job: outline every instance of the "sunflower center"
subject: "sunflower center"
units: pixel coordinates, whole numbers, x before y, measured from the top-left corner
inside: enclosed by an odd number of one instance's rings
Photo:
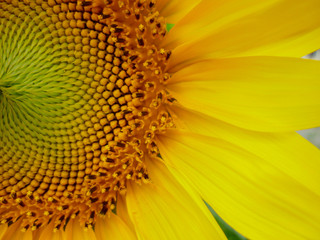
[[[163,104],[173,100],[164,89],[164,83],[170,77],[164,70],[171,53],[157,46],[166,32],[164,21],[154,7],[154,1],[122,1],[24,0],[7,0],[0,3],[0,203],[0,217],[1,223],[11,224],[19,219],[24,230],[34,230],[50,222],[55,221],[55,229],[59,229],[67,224],[69,219],[78,215],[83,226],[92,226],[98,214],[106,214],[115,209],[118,194],[125,194],[128,180],[139,183],[149,181],[147,170],[143,160],[145,154],[158,155],[158,150],[154,138],[155,133],[172,126],[172,121]]]

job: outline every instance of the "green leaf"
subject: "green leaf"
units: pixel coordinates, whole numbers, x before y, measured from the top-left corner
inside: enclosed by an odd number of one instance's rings
[[[168,24],[170,23],[166,24],[166,29],[168,32],[173,28],[174,24]]]
[[[215,218],[218,223],[228,239],[229,240],[246,240],[246,238],[241,235],[225,222],[224,221],[224,220],[220,218],[217,214],[212,208],[213,207],[209,206],[206,202],[206,204],[212,214]]]

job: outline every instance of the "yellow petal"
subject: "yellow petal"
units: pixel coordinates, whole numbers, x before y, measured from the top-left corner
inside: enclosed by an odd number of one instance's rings
[[[181,129],[220,139],[236,145],[264,159],[273,165],[281,169],[297,181],[298,181],[306,187],[320,195],[320,190],[319,186],[320,180],[320,171],[318,171],[320,158],[320,151],[313,145],[296,133],[265,133],[249,131],[239,128],[218,120],[199,113],[194,111],[189,110],[177,105],[170,106],[169,113],[175,118],[175,122],[178,126]],[[308,161],[292,161],[296,158],[301,159],[308,159]]]
[[[182,1],[178,0],[161,0],[156,2],[156,6],[159,11],[162,14],[160,15],[165,17],[167,23],[175,24],[176,23],[181,19],[193,8],[201,1],[199,0],[186,0]]]
[[[226,239],[218,225],[203,204],[204,204],[198,195],[191,197],[176,181],[162,163],[154,161],[148,164],[149,175],[152,182],[149,184],[144,184],[140,186],[136,184],[129,185],[127,196],[127,203],[129,215],[134,223],[139,239],[150,239],[154,240],[161,239],[179,239],[183,240],[188,239]],[[197,198],[198,202],[193,201]]]
[[[34,235],[34,239],[39,240],[68,240],[63,238],[63,234],[62,234],[64,230],[54,231],[55,223],[56,222],[52,221],[51,222],[49,225],[39,229],[39,230],[36,231]]]
[[[203,113],[243,128],[260,131],[286,131],[297,130],[316,127],[320,125],[320,62],[312,60],[274,57],[246,57],[244,58],[221,59],[206,61],[191,65],[179,71],[168,86],[168,89],[178,101],[184,106],[191,109],[197,110]]]
[[[5,233],[6,233],[7,229],[7,225],[5,224],[1,224],[0,227],[0,239],[2,240]]]
[[[110,240],[108,239],[117,240],[123,240],[121,239],[129,240],[133,240],[137,239],[135,235],[120,217],[112,213],[110,217],[98,218],[97,222],[95,226],[95,230],[97,238],[97,240]]]
[[[261,156],[257,155],[224,140],[176,130],[167,132],[165,136],[160,136],[159,148],[164,160],[168,162],[168,166],[173,169],[173,173],[180,172],[177,176],[180,181],[196,185],[203,198],[215,209],[219,215],[238,231],[250,239],[274,239],[275,235],[277,239],[316,239],[320,234],[320,204],[320,196],[306,187],[294,176],[282,169],[283,161],[291,169],[290,162],[302,164],[308,161],[320,161],[319,153],[310,159],[300,155],[294,156],[289,152],[290,159],[285,158],[284,151],[280,151],[276,159],[269,159],[263,154],[267,151],[271,151],[275,149],[265,149]],[[295,148],[290,150],[294,152],[300,145],[300,141],[295,141]],[[312,183],[320,190],[320,182]],[[309,172],[302,172],[308,179]],[[320,172],[319,164],[316,171]]]
[[[20,223],[21,225],[21,220],[19,221],[18,219],[18,221],[8,227],[6,226],[1,226],[0,231],[0,239],[3,240],[32,240],[32,231],[23,232],[22,233]],[[2,225],[4,225],[3,223]]]
[[[117,216],[119,216],[124,223],[125,223],[127,227],[129,227],[132,232],[135,232],[135,229],[132,221],[131,220],[129,215],[128,212],[125,199],[126,196],[124,195],[119,195],[117,199],[117,205],[116,210]]]
[[[320,2],[317,0],[302,1],[298,0],[269,0],[263,1],[247,0],[237,1],[239,0],[218,1],[204,0],[183,19],[182,19],[168,35],[164,46],[174,50],[171,59],[169,68],[176,68],[184,62],[193,61],[197,59],[243,56],[273,55],[274,56],[296,56],[301,57],[313,51],[319,49],[320,27]]]
[[[80,240],[78,239],[85,240],[95,240],[97,239],[95,234],[92,228],[90,228],[86,229],[80,226],[79,219],[77,218],[70,220],[66,227],[65,231],[62,231],[63,239],[66,240]]]

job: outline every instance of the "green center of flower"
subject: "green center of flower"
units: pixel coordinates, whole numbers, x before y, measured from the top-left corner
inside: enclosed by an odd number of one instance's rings
[[[38,0],[30,1],[7,0],[0,3],[0,200],[0,222],[11,224],[19,219],[24,230],[36,229],[54,220],[57,229],[65,225],[69,219],[79,214],[82,226],[93,226],[97,214],[106,214],[116,207],[117,195],[126,193],[127,181],[148,182],[148,173],[143,159],[146,154],[158,154],[154,137],[156,132],[164,130],[173,124],[166,111],[163,103],[172,101],[163,87],[165,81],[169,76],[164,71],[170,52],[156,47],[166,32],[164,21],[155,10],[153,1],[119,1],[104,3],[100,1],[80,1]]]

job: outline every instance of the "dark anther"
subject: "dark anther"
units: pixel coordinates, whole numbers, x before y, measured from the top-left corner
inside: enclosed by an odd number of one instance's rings
[[[117,146],[123,148],[126,146],[124,143],[118,142],[117,141]]]
[[[140,18],[140,14],[135,14],[136,19],[139,20]]]
[[[145,174],[143,175],[144,179],[148,180],[149,178],[148,174]]]
[[[152,2],[149,3],[149,8],[152,8],[154,5],[154,3]]]
[[[141,98],[145,96],[145,94],[140,92],[135,94],[137,98]]]
[[[85,6],[89,6],[93,3],[90,1],[84,1],[80,3],[82,4],[80,5]]]
[[[14,218],[10,217],[6,219],[6,222],[9,222]]]
[[[141,126],[141,123],[140,122],[136,122],[135,125],[136,129],[137,128]]]
[[[32,217],[36,216],[36,213],[32,212],[31,211],[31,215]]]
[[[6,199],[2,199],[2,201],[1,201],[3,204],[7,204],[8,203]]]
[[[98,197],[94,198],[90,198],[90,202],[93,203],[97,202],[99,199]]]
[[[140,2],[138,2],[137,6],[139,9],[142,5],[142,3]]]
[[[118,33],[123,32],[123,28],[117,28],[119,27],[115,28],[115,33]]]
[[[19,205],[23,207],[25,206],[25,205],[22,200],[21,202],[20,200]]]
[[[168,98],[167,100],[172,103],[177,100],[174,98]]]
[[[100,172],[99,175],[102,176],[107,176],[107,174],[105,173]]]
[[[89,190],[91,194],[99,188],[96,186],[94,187]]]
[[[141,111],[141,114],[142,116],[146,116],[150,113],[146,111],[145,111]]]
[[[61,224],[59,224],[55,226],[55,229],[59,230],[61,226]]]
[[[64,226],[64,229],[66,227],[69,222],[71,218],[71,216],[68,216],[66,219]]]
[[[80,212],[79,209],[75,214],[77,217]]]
[[[8,227],[12,225],[14,222],[12,221],[10,221],[6,224],[8,224]]]
[[[161,92],[160,92],[157,97],[158,99],[162,100],[163,96]]]
[[[42,225],[42,223],[37,224],[35,225],[37,229],[41,227]]]
[[[62,222],[64,220],[65,216],[66,215],[63,215],[58,219]]]
[[[118,38],[117,41],[117,42],[122,43],[126,42],[124,41],[126,40],[122,38]]]
[[[151,23],[155,22],[154,21],[154,19],[152,18],[148,21]]]
[[[132,113],[132,111],[130,110],[124,110],[123,113],[126,114]]]
[[[142,38],[138,38],[137,41],[138,39],[138,43],[140,46],[144,46],[144,42]]]
[[[138,73],[137,76],[138,79],[143,79],[144,75],[143,77],[143,74]]]
[[[40,199],[36,199],[37,203],[43,204],[42,203],[44,202]]]
[[[130,58],[131,61],[133,61],[139,57],[136,55],[132,55]]]
[[[170,50],[167,54],[166,59],[167,61],[169,59],[171,55],[171,51]]]
[[[106,162],[113,163],[114,163],[114,159],[110,158],[107,158]]]
[[[24,230],[28,230],[28,229],[30,225],[28,224],[22,228],[26,229]]]
[[[91,217],[93,219],[95,215],[95,212],[93,210],[90,215],[90,219]]]
[[[162,26],[160,25],[162,24],[158,23],[155,25],[159,28]]]
[[[65,210],[69,208],[69,205],[64,205],[62,206],[63,210]]]
[[[97,176],[95,175],[88,175],[88,178],[91,179],[96,179]]]
[[[108,209],[107,205],[108,203],[107,202],[103,202],[103,206],[100,212],[100,214],[105,215],[107,213]]]
[[[28,198],[32,200],[34,199],[33,195],[28,195]]]

